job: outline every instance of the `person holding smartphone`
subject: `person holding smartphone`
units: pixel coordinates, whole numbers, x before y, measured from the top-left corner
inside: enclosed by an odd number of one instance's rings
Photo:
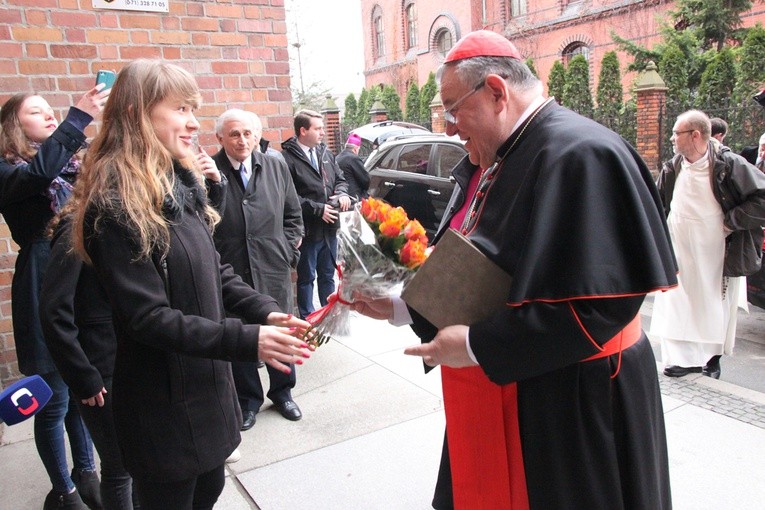
[[[100,115],[109,94],[101,85],[90,89],[71,109],[60,125],[51,107],[42,96],[30,92],[18,93],[7,100],[0,111],[0,210],[19,249],[12,284],[12,319],[19,369],[25,375],[40,374],[53,391],[53,396],[44,409],[35,416],[34,430],[37,449],[52,484],[52,489],[45,499],[45,508],[67,508],[84,509],[83,498],[93,508],[100,508],[100,496],[91,440],[74,403],[69,401],[69,392],[47,349],[41,329],[38,312],[39,293],[50,252],[49,242],[45,235],[45,226],[70,197],[80,166],[78,153],[85,143],[84,129]],[[69,438],[74,468],[70,476],[65,449],[64,428]]]
[[[117,436],[127,470],[131,474],[142,508],[167,510],[212,509],[225,484],[225,461],[239,443],[242,420],[231,371],[230,360],[254,361],[260,359],[285,373],[311,355],[307,343],[299,338],[311,325],[280,310],[275,300],[252,289],[227,265],[222,265],[210,232],[220,218],[210,204],[203,184],[204,173],[193,152],[192,140],[200,125],[193,114],[202,98],[193,76],[180,67],[163,61],[140,59],[121,69],[104,112],[102,128],[93,142],[75,194],[72,242],[75,252],[93,266],[112,306],[118,346],[113,376],[113,412]],[[243,319],[226,318],[227,312]]]

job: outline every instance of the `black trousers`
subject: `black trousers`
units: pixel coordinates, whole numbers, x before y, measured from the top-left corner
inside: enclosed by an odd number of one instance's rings
[[[201,474],[196,477],[184,480],[172,482],[164,482],[160,480],[134,479],[134,484],[137,490],[142,510],[212,510],[225,485],[225,475],[224,464],[212,470]]]
[[[243,412],[248,411],[258,412],[264,402],[264,392],[256,364],[251,362],[241,362],[233,361],[232,366],[233,376],[240,406]],[[292,399],[291,390],[296,386],[296,375],[295,365],[291,365],[291,374],[286,374],[266,364],[266,369],[269,376],[270,384],[267,396],[272,402],[279,403]]]

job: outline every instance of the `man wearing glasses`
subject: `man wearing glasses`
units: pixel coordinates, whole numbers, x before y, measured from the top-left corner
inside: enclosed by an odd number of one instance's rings
[[[664,164],[658,183],[679,268],[679,286],[656,297],[652,318],[651,333],[660,339],[665,376],[681,377],[694,372],[718,379],[721,373],[720,360],[722,354],[731,354],[734,345],[738,304],[746,305],[744,276],[757,272],[761,264],[763,236],[762,227],[765,223],[765,174],[725,147],[711,142],[711,121],[702,111],[690,110],[678,116],[671,136],[675,157]]]
[[[499,34],[480,30],[467,35],[452,48],[438,74],[448,133],[464,139],[469,156],[452,171],[457,184],[435,243],[449,226],[462,232],[484,254],[513,277],[505,306],[485,320],[436,328],[397,298],[361,300],[353,306],[359,312],[401,324],[411,320],[413,328],[425,343],[406,349],[405,353],[422,357],[427,366],[441,365],[447,435],[433,505],[436,509],[467,508],[478,510],[533,508],[599,509],[632,508],[660,510],[671,507],[666,441],[656,365],[651,346],[639,324],[639,310],[646,293],[675,285],[676,268],[659,198],[648,169],[632,147],[614,132],[543,97],[541,83],[529,70],[515,46]]]

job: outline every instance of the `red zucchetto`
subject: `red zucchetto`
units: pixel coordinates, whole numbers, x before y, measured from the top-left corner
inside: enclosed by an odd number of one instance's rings
[[[521,60],[521,56],[517,49],[510,41],[500,34],[487,30],[478,30],[470,33],[456,43],[448,53],[445,59],[445,63],[447,63],[469,58],[481,56],[488,57],[509,57]]]

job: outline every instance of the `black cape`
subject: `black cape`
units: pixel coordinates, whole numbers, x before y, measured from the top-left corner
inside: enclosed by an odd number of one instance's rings
[[[531,120],[525,130],[518,129],[498,151],[501,166],[479,210],[479,218],[468,236],[486,255],[513,276],[507,307],[487,320],[470,327],[470,345],[484,372],[495,385],[517,384],[518,417],[530,508],[611,509],[660,509],[671,507],[667,454],[662,405],[654,356],[646,336],[618,355],[587,362],[580,361],[599,352],[597,348],[623,329],[637,314],[646,293],[675,286],[677,269],[658,194],[648,169],[632,147],[613,132],[550,101]],[[465,159],[453,172],[458,185],[442,224],[442,230],[464,203],[468,181],[477,168]],[[434,503],[435,508],[451,508],[448,455],[444,456]],[[434,335],[435,329],[415,314],[414,330],[427,342]]]

